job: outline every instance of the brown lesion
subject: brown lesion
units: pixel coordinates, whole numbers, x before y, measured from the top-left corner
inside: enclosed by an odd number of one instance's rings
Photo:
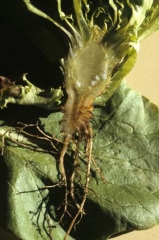
[[[2,98],[13,97],[17,97],[21,95],[21,90],[19,86],[15,85],[15,82],[11,82],[11,80],[4,76],[0,76],[0,97]]]

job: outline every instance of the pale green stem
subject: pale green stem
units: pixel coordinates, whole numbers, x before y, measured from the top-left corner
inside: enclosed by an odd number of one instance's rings
[[[83,15],[82,10],[82,5],[81,0],[73,0],[74,8],[76,16],[76,17],[78,24],[83,40],[83,42],[87,42],[90,36],[89,29],[89,27]]]

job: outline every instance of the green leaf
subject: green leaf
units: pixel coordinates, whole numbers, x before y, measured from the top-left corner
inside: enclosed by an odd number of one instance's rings
[[[158,149],[159,139],[159,109],[147,99],[143,97],[134,91],[124,82],[107,103],[106,107],[99,106],[95,107],[92,122],[94,136],[93,141],[93,156],[98,167],[107,182],[103,183],[102,178],[92,163],[91,179],[85,209],[86,214],[71,235],[75,239],[91,239],[98,240],[107,239],[114,234],[136,230],[141,230],[149,228],[159,223],[159,193],[158,189],[159,175],[159,153]],[[58,155],[54,154],[41,152],[24,147],[10,141],[8,134],[5,140],[4,155],[1,163],[7,170],[8,174],[3,176],[2,183],[7,182],[6,186],[2,195],[4,197],[7,190],[7,210],[4,214],[5,223],[5,227],[18,237],[24,240],[32,239],[33,240],[49,239],[49,228],[53,239],[62,240],[71,218],[67,216],[61,225],[56,224],[62,212],[57,209],[63,201],[64,195],[64,189],[58,186],[51,189],[42,189],[43,186],[58,184],[58,169],[57,165]],[[62,117],[62,113],[52,113],[47,117],[40,118],[41,123],[46,133],[54,136],[60,139],[60,126],[59,121]],[[82,147],[81,145],[80,159],[81,157],[80,166],[81,182],[79,181],[77,186],[77,190],[81,190],[85,175],[86,164]],[[71,146],[65,160],[68,170],[71,166],[73,146]],[[0,129],[1,134],[5,123],[3,122]],[[55,142],[57,149],[61,143]],[[69,210],[74,214],[73,210]],[[14,137],[12,134],[12,141]]]
[[[61,227],[54,221],[55,215],[55,211],[51,201],[52,200],[48,190],[44,189],[40,191],[39,188],[43,188],[49,178],[52,182],[57,182],[57,176],[56,163],[54,158],[50,155],[31,151],[26,149],[13,146],[9,146],[5,148],[4,158],[4,162],[1,162],[1,167],[3,163],[7,168],[7,178],[2,180],[8,181],[5,190],[3,191],[7,191],[7,205],[6,220],[5,224],[8,230],[21,239],[28,240],[28,239],[33,240],[49,239],[50,232],[53,228],[53,235],[55,239],[63,239],[65,233]],[[3,212],[3,206],[1,206],[1,212]],[[50,214],[52,218],[48,215]]]

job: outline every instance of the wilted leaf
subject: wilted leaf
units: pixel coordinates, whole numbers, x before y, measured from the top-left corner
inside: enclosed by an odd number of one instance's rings
[[[26,86],[19,85],[15,85],[15,83],[13,83],[8,79],[6,77],[0,76],[0,84],[1,82],[0,91],[0,108],[2,109],[5,107],[7,107],[8,103],[24,105],[33,105],[40,106],[47,109],[56,109],[61,102],[60,98],[61,99],[63,95],[63,93],[61,89],[54,89],[52,88],[46,91],[35,86],[30,82],[26,79],[26,74],[24,74],[23,77],[23,83],[27,84],[26,85]]]

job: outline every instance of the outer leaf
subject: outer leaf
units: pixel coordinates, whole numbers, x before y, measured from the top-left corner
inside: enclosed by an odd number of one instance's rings
[[[97,113],[100,118],[100,125],[99,120],[94,122],[94,133],[96,128],[98,137],[94,139],[94,156],[100,168],[104,174],[107,184],[99,189],[96,200],[100,205],[104,212],[116,218],[115,224],[116,232],[133,229],[142,230],[154,226],[159,222],[159,204],[158,195],[159,167],[158,140],[159,142],[159,112],[157,107],[141,96],[134,91],[130,90],[124,83],[108,104],[105,110],[98,109]],[[91,195],[91,199],[95,196]],[[108,109],[111,109],[110,113]]]
[[[5,149],[4,158],[4,162],[1,162],[1,169],[4,163],[7,168],[8,172],[7,177],[7,185],[5,191],[7,191],[7,212],[5,212],[6,222],[5,221],[6,228],[19,238],[25,240],[31,240],[52,239],[51,236],[52,228],[53,230],[53,239],[63,239],[65,233],[61,227],[54,221],[55,215],[54,208],[52,204],[53,196],[49,196],[49,191],[44,189],[40,191],[38,190],[44,186],[49,178],[53,182],[57,182],[57,178],[56,165],[55,159],[50,155],[31,151],[23,148],[19,148],[14,146],[10,146]],[[3,211],[3,206],[1,206],[1,214]]]

